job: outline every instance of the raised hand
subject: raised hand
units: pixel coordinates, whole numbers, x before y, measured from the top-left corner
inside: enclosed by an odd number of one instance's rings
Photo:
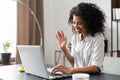
[[[59,47],[62,49],[66,48],[67,39],[66,38],[64,35],[63,31],[57,31],[57,32],[56,36]]]

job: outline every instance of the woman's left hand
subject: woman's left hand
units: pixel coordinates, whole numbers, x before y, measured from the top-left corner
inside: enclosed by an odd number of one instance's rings
[[[57,66],[53,67],[52,72],[52,74],[56,74],[55,73],[60,71],[61,72],[65,74],[72,74],[72,69],[70,68],[65,67],[59,64],[60,65],[55,65]]]

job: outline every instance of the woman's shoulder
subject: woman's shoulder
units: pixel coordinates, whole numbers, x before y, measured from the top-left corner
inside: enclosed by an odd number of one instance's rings
[[[93,36],[96,38],[104,38],[104,37],[103,33],[97,33]]]
[[[105,38],[103,34],[104,33],[96,33],[93,38],[96,40],[104,40]]]

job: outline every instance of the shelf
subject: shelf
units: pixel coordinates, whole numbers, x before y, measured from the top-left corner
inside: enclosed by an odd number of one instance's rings
[[[111,18],[112,16],[111,20],[112,18],[111,23],[111,57],[113,57],[113,53],[117,52],[117,57],[120,57],[119,43],[119,27],[118,29],[119,25],[120,18],[119,20],[117,12],[119,8],[120,10],[120,0],[111,0]],[[114,29],[112,28],[116,27],[116,36],[115,34],[116,38],[115,36],[116,40],[116,50],[113,50],[113,42],[114,44],[113,39],[114,34],[113,36],[114,30],[113,32]],[[117,25],[113,27],[113,22],[117,23],[115,24]]]
[[[117,52],[118,53],[119,51],[118,47],[120,46],[118,45],[119,43],[119,37],[118,33],[119,35],[118,31],[119,33],[118,29],[119,23],[120,20],[113,20],[111,23],[111,56],[113,56],[113,52]],[[116,36],[117,34],[116,39],[116,43],[117,41],[116,48],[118,49],[114,50],[113,49],[113,21],[117,22],[116,23],[116,32],[117,30]],[[117,55],[118,55],[118,54],[117,54]]]

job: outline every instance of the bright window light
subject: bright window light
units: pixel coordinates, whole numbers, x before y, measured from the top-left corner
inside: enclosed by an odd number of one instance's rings
[[[4,52],[3,51],[2,46],[3,42],[8,41],[12,42],[11,43],[11,46],[9,50],[9,52],[13,53],[12,54],[12,57],[15,57],[16,51],[16,44],[17,32],[16,34],[17,26],[16,28],[17,24],[17,2],[12,0],[1,0],[0,3],[0,53]]]

